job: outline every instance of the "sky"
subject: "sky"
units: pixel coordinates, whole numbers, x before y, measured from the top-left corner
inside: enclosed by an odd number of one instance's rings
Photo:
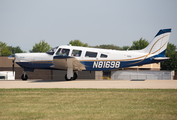
[[[69,44],[70,40],[75,40],[77,39],[84,43],[87,43],[91,46],[106,44],[113,44],[121,47],[124,46],[131,46],[134,41],[138,40],[142,37],[150,42],[154,37],[160,29],[172,28],[172,31],[169,42],[177,46],[177,0],[0,0],[0,41],[7,43],[8,46],[14,46],[12,47],[20,46],[22,50],[28,52],[32,49],[35,44],[41,42],[39,41],[44,40],[52,47]]]

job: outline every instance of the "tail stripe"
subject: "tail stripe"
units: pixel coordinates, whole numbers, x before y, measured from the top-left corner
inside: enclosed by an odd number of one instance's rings
[[[166,42],[165,44],[156,51],[151,54],[155,54],[157,52],[168,43]]]
[[[169,35],[166,35],[160,38],[154,43],[149,52],[149,54],[150,54],[155,44],[161,39]],[[166,44],[166,42],[161,48],[157,50],[158,51]],[[154,52],[155,54],[156,52],[156,51]],[[153,54],[153,53],[152,52],[152,54]]]

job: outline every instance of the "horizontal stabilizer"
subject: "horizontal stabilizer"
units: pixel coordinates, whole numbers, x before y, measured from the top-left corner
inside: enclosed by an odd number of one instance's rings
[[[154,60],[163,60],[170,59],[170,57],[156,57],[158,58],[154,58]]]

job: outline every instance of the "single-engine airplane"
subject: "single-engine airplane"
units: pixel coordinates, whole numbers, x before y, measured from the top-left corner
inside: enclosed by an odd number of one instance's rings
[[[145,65],[143,64],[157,63],[170,58],[166,57],[165,58],[165,53],[171,31],[171,29],[161,29],[155,36],[154,38],[149,45],[145,48],[141,50],[131,50],[123,51],[115,50],[101,49],[95,48],[81,47],[68,45],[64,45],[57,47],[54,48],[45,53],[19,53],[9,56],[8,58],[13,60],[13,64],[15,60],[15,62],[24,69],[24,73],[21,77],[22,80],[27,80],[28,76],[26,75],[26,71],[30,71],[33,72],[35,68],[36,69],[47,69],[66,70],[67,74],[65,75],[65,79],[68,80],[73,80],[77,79],[78,75],[78,71],[101,71],[117,69],[134,66]]]

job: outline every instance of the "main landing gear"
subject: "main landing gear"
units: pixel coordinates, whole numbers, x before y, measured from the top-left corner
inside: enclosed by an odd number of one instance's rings
[[[25,81],[29,78],[28,77],[26,73],[25,71],[23,75],[22,73],[21,79],[24,81]]]
[[[66,73],[65,77],[66,82],[67,81],[76,80],[78,76],[76,72],[75,71],[73,76],[72,78],[71,76],[69,80]]]

